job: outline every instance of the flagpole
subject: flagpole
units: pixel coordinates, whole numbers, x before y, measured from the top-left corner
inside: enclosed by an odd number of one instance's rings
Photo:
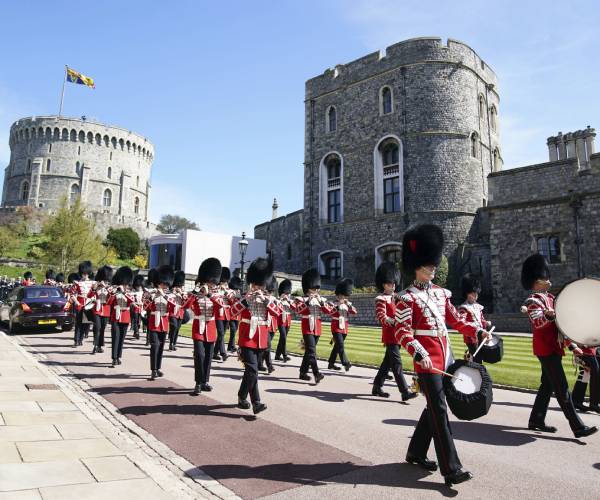
[[[66,64],[65,67],[65,71],[62,89],[60,104],[59,113],[59,118],[62,114],[64,97],[66,83],[68,66]]]

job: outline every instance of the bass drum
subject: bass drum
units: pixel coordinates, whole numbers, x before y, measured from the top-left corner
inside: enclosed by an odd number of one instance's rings
[[[479,355],[482,361],[492,364],[497,363],[501,361],[503,357],[503,339],[499,336],[493,334],[491,339],[481,348]]]
[[[583,278],[567,284],[559,293],[555,301],[556,324],[560,332],[566,337],[578,344],[591,347],[600,345],[600,280],[592,278]]]
[[[448,367],[447,372],[458,378],[444,376],[443,381],[443,386],[448,405],[453,414],[460,420],[473,420],[482,417],[488,413],[493,401],[492,380],[485,367],[480,364],[463,360],[459,360]]]

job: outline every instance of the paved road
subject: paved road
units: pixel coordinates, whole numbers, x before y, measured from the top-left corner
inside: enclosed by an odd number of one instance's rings
[[[464,422],[451,418],[458,451],[465,467],[474,473],[476,479],[452,489],[446,488],[439,473],[429,474],[404,463],[405,452],[415,423],[424,405],[422,396],[403,405],[395,387],[388,385],[392,396],[388,401],[370,396],[373,369],[353,367],[349,374],[322,370],[328,376],[317,386],[298,380],[299,357],[277,368],[271,376],[262,376],[260,382],[262,398],[269,408],[256,421],[235,407],[242,367],[236,359],[213,363],[212,383],[214,391],[197,399],[187,394],[193,385],[191,342],[184,338],[177,352],[165,354],[163,380],[148,382],[149,366],[148,350],[141,341],[127,339],[122,366],[109,368],[110,351],[92,356],[90,339],[81,348],[73,349],[70,335],[59,333],[24,335],[22,340],[47,356],[49,363],[60,363],[87,382],[133,420],[183,456],[244,498],[310,499],[387,498],[409,495],[413,498],[436,498],[460,494],[462,498],[481,498],[487,496],[511,498],[596,498],[600,481],[600,434],[582,441],[574,439],[554,399],[546,422],[559,428],[558,434],[552,435],[531,432],[525,429],[534,395],[502,390],[494,390],[494,404],[489,415],[474,422]],[[584,422],[600,426],[600,415],[584,415]]]

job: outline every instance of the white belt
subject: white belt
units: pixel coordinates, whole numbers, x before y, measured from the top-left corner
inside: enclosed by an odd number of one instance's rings
[[[418,330],[413,330],[413,335],[416,336],[421,336],[440,337],[440,338],[449,336],[446,330],[428,330],[416,329]]]
[[[314,315],[304,315],[303,314],[302,319],[308,319],[309,323],[309,327],[311,332],[313,332],[315,331],[316,323],[316,319],[319,318],[320,318],[320,316],[318,317]]]
[[[206,322],[208,321],[212,321],[214,320],[214,316],[211,317],[207,320],[205,315],[199,315],[194,317],[194,321],[198,320],[200,334],[204,334],[206,329]]]
[[[161,324],[161,318],[164,316],[162,316],[160,311],[152,311],[151,313],[154,317],[154,325],[155,327],[159,327]],[[163,315],[166,316],[166,315],[167,314]]]
[[[249,339],[253,338],[256,332],[258,326],[268,326],[269,322],[259,318],[260,317],[253,316],[249,319],[245,318],[241,319],[242,323],[250,324]]]
[[[341,329],[345,329],[346,322],[346,318],[344,316],[340,316],[338,319],[338,327]]]
[[[285,323],[287,320],[289,313],[286,311],[282,311],[281,315],[282,319],[282,323]]]

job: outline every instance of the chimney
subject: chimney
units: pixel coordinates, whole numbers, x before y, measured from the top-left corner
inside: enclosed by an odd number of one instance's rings
[[[275,197],[273,202],[272,209],[272,220],[276,219],[278,216],[278,212],[277,214],[278,208],[278,204],[276,199]]]

